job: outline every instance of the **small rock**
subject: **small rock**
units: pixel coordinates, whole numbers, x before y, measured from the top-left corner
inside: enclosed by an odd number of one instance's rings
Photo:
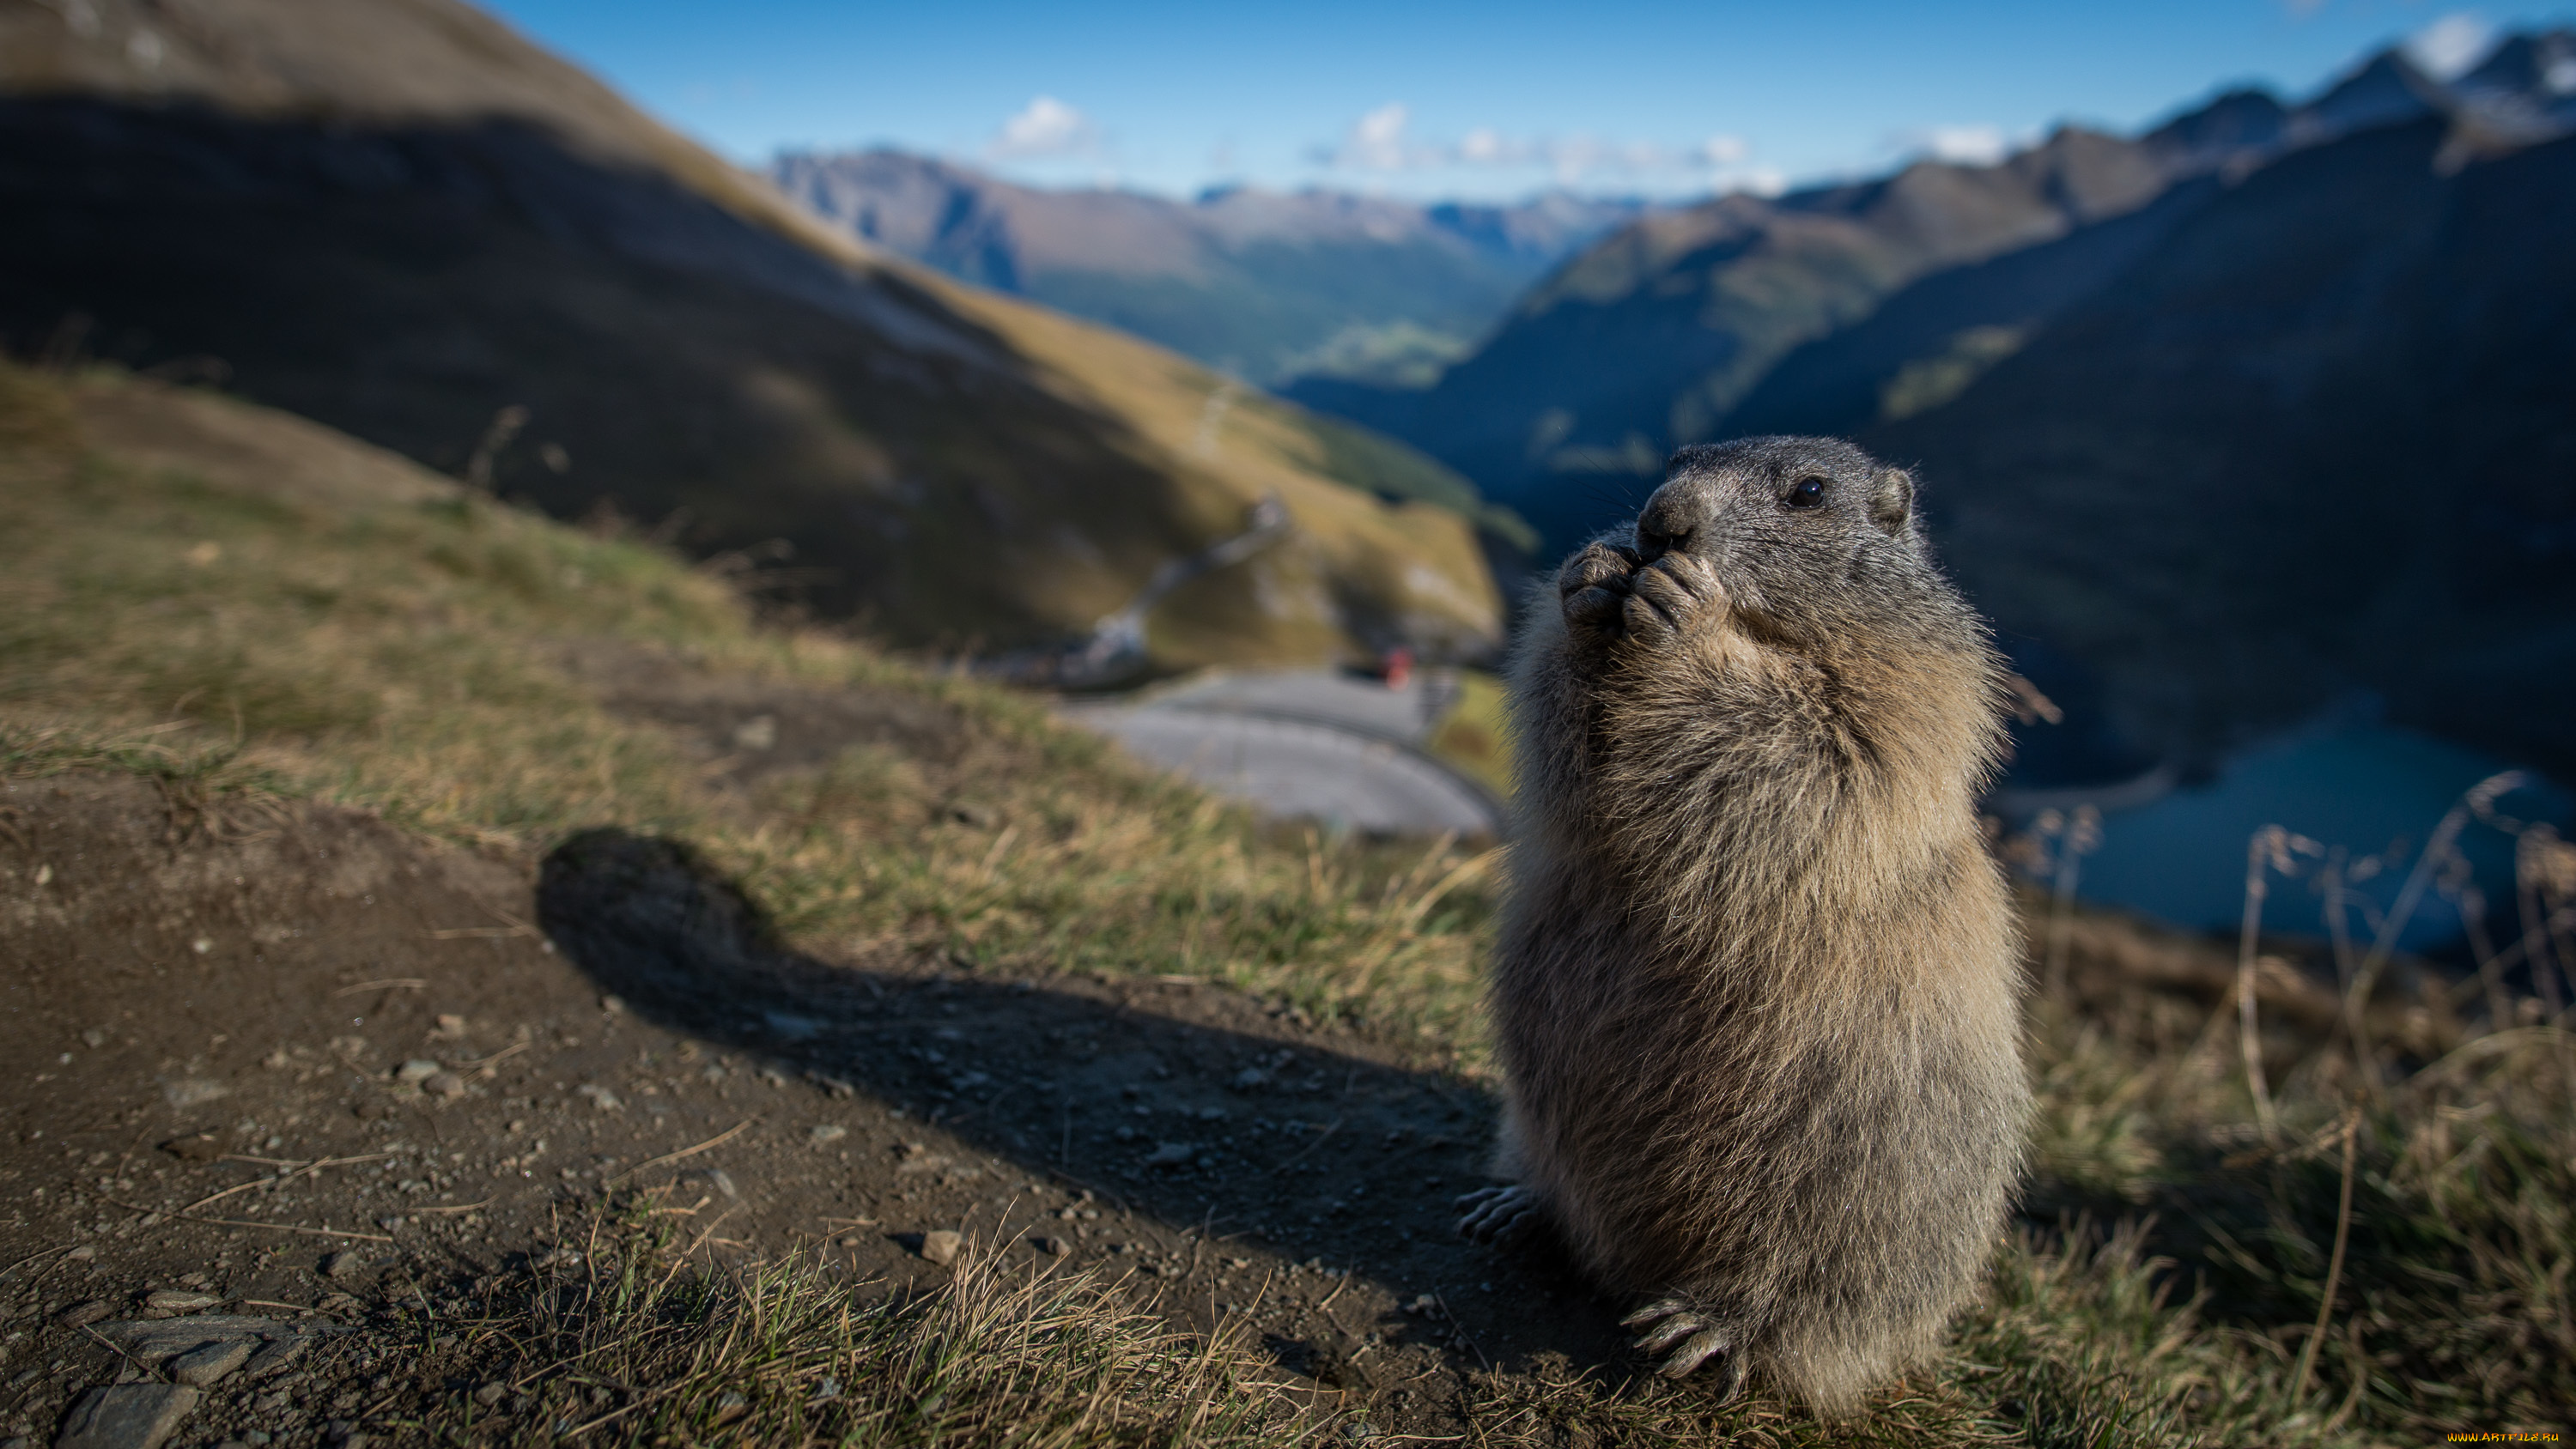
[[[951,1266],[963,1250],[963,1238],[957,1231],[938,1230],[925,1233],[919,1251],[920,1257],[938,1266]]]
[[[486,1383],[475,1390],[473,1397],[477,1403],[487,1408],[497,1405],[508,1393],[508,1386],[500,1380]]]
[[[361,1254],[353,1250],[344,1250],[330,1254],[321,1261],[321,1269],[324,1275],[336,1281],[346,1281],[356,1276],[366,1265],[366,1261]]]
[[[999,824],[999,813],[989,806],[970,803],[961,803],[950,806],[948,813],[951,820],[975,829],[988,830]]]
[[[67,1261],[90,1261],[96,1257],[96,1250],[92,1245],[84,1244],[71,1249],[64,1255]]]
[[[430,1034],[434,1038],[448,1040],[461,1039],[467,1032],[467,1019],[459,1014],[441,1013],[436,1016],[436,1025]]]
[[[229,1088],[222,1083],[203,1078],[184,1078],[164,1085],[163,1093],[165,1100],[171,1107],[183,1110],[229,1095]]]
[[[1029,1240],[1034,1249],[1044,1255],[1059,1258],[1069,1256],[1073,1250],[1070,1240],[1060,1236],[1039,1236]]]
[[[618,1095],[609,1089],[595,1084],[585,1084],[575,1089],[576,1094],[590,1099],[601,1112],[622,1111],[624,1104]]]
[[[848,1135],[848,1128],[835,1124],[821,1124],[810,1129],[808,1135],[810,1141],[819,1146],[840,1140]]]
[[[420,1084],[423,1092],[442,1097],[455,1097],[463,1095],[466,1090],[466,1083],[462,1077],[451,1071],[439,1071],[424,1079]]]
[[[150,1293],[145,1300],[145,1306],[152,1309],[178,1313],[193,1312],[218,1305],[224,1300],[217,1296],[199,1292],[172,1290],[161,1290]]]
[[[763,752],[771,749],[776,745],[778,734],[775,716],[762,715],[743,722],[732,731],[732,742],[737,749],[754,752]]]
[[[259,1379],[281,1371],[297,1360],[311,1339],[299,1335],[271,1340],[261,1347],[246,1366],[245,1374],[248,1378]]]
[[[201,1163],[215,1160],[223,1155],[223,1145],[219,1135],[211,1131],[204,1131],[173,1138],[160,1144],[160,1150],[186,1162]]]
[[[168,1366],[169,1375],[178,1383],[199,1388],[211,1387],[243,1366],[250,1359],[255,1343],[247,1338],[211,1343],[173,1359]]]
[[[404,1062],[394,1071],[395,1079],[406,1084],[418,1085],[439,1074],[445,1069],[438,1061],[427,1059],[412,1059]]]
[[[1246,1067],[1232,1079],[1230,1086],[1240,1091],[1250,1091],[1267,1084],[1271,1079],[1268,1073],[1257,1067]]]
[[[1167,1142],[1159,1145],[1145,1159],[1146,1165],[1167,1167],[1185,1165],[1195,1160],[1198,1150],[1195,1144],[1184,1142]]]
[[[605,994],[600,999],[600,1006],[603,1012],[612,1015],[622,1014],[626,1009],[626,1005],[621,998],[613,994]]]
[[[156,1449],[197,1405],[200,1391],[191,1386],[144,1383],[91,1389],[74,1405],[54,1449]]]
[[[77,1303],[61,1311],[56,1317],[56,1323],[68,1328],[79,1328],[108,1317],[113,1311],[112,1306],[104,1300],[93,1299]]]

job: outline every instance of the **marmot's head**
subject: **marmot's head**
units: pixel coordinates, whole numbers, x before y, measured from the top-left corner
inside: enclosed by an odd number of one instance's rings
[[[1634,522],[1634,546],[1642,563],[1670,553],[1689,553],[1712,564],[1738,617],[1768,632],[1820,645],[1861,628],[1881,642],[1890,634],[1943,633],[1957,628],[1962,606],[1932,563],[1914,518],[1914,483],[1906,471],[1881,463],[1847,442],[1826,438],[1758,437],[1721,444],[1690,446],[1672,455],[1664,481]]]

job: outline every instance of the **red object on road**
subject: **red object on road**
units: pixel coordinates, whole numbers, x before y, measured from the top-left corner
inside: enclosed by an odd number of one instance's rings
[[[1389,689],[1400,689],[1406,686],[1414,663],[1413,656],[1408,648],[1398,647],[1388,652],[1383,659],[1382,679]]]

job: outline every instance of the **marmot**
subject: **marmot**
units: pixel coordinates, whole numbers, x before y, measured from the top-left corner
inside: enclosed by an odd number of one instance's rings
[[[1607,532],[1568,560],[1517,641],[1511,684],[1520,802],[1489,1003],[1508,1099],[1497,1186],[1461,1198],[1463,1233],[1487,1241],[1546,1218],[1606,1285],[1656,1300],[1626,1321],[1673,1377],[1713,1361],[1730,1398],[1750,1372],[1829,1412],[1924,1356],[1974,1289],[2000,1230],[2019,1165],[2029,1097],[2020,1052],[2021,945],[2016,911],[1981,835],[1974,805],[2000,754],[2004,670],[1981,621],[1935,565],[1915,519],[1913,479],[1838,440],[1761,438],[1682,449],[1632,527]]]

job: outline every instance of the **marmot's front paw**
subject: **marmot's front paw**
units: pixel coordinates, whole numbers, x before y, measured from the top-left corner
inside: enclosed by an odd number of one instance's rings
[[[1622,1320],[1622,1327],[1646,1330],[1636,1342],[1639,1349],[1649,1354],[1664,1356],[1657,1372],[1665,1377],[1682,1378],[1714,1359],[1715,1387],[1720,1402],[1731,1400],[1741,1388],[1744,1372],[1735,1335],[1677,1298],[1668,1298],[1647,1306]]]
[[[1629,636],[1651,645],[1667,644],[1686,634],[1695,618],[1724,600],[1724,591],[1714,568],[1700,557],[1680,552],[1668,552],[1630,574],[1620,616]]]
[[[1630,578],[1639,565],[1634,551],[1595,541],[1569,558],[1561,568],[1557,580],[1565,620],[1570,630],[1579,635],[1618,630],[1621,611],[1628,594]]]

